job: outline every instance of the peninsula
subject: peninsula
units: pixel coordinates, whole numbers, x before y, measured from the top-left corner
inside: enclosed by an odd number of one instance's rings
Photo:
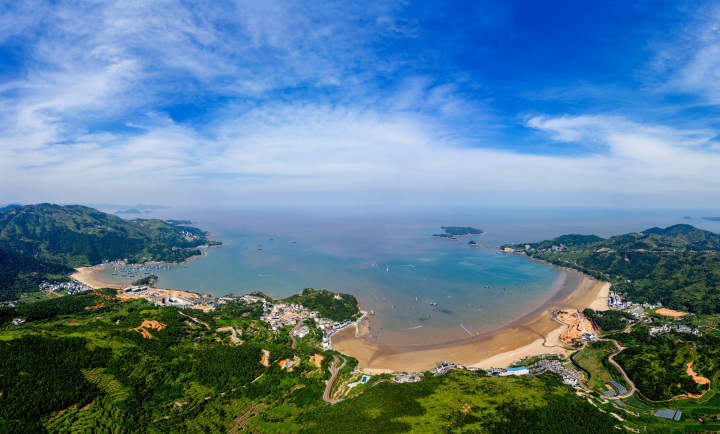
[[[67,280],[74,268],[94,266],[116,261],[141,264],[151,262],[177,263],[202,254],[201,247],[221,245],[218,241],[209,239],[210,234],[200,229],[187,226],[180,226],[156,219],[144,219],[128,220],[87,207],[78,205],[61,206],[47,203],[38,205],[13,206],[0,213],[0,277],[4,283],[0,288],[0,301],[14,299],[18,293],[34,290],[43,280],[52,282]]]

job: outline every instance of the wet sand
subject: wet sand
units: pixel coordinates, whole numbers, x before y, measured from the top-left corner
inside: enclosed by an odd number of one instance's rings
[[[454,341],[424,345],[392,346],[370,341],[370,331],[373,326],[370,319],[362,320],[369,322],[358,327],[350,327],[332,336],[332,344],[338,351],[358,359],[363,370],[369,373],[394,372],[402,371],[411,372],[425,371],[434,368],[437,362],[446,361],[458,364],[465,364],[482,368],[503,367],[525,356],[552,353],[564,353],[566,348],[559,343],[559,336],[564,327],[552,320],[552,312],[559,309],[583,309],[593,304],[599,305],[607,296],[606,292],[610,285],[605,282],[600,282],[574,271],[564,271],[565,275],[559,289],[552,298],[535,309],[505,327],[476,336]]]
[[[99,272],[105,268],[105,266],[96,266],[92,267],[83,267],[76,269],[75,273],[70,277],[94,289],[107,288],[121,289],[127,286],[120,283],[107,283],[99,278]]]
[[[109,266],[100,265],[92,267],[83,267],[76,269],[76,273],[72,274],[71,277],[76,280],[95,289],[106,288],[123,289],[129,285],[123,282],[117,283],[110,283],[102,281],[99,277],[98,273],[104,268]],[[196,298],[201,295],[193,292],[166,289],[154,288],[149,288],[150,293],[159,298]],[[148,298],[151,294],[138,295],[135,293],[127,293],[123,291],[118,291],[117,296],[121,299]],[[195,306],[196,309],[207,310],[213,310],[214,308],[205,304]],[[108,265],[112,267],[117,265]]]

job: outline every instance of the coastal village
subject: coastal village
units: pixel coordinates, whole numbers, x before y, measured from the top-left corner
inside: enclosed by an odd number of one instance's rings
[[[300,326],[292,331],[294,337],[303,338],[310,332],[307,326],[301,326],[306,320],[312,320],[318,329],[323,331],[322,346],[324,351],[332,350],[330,339],[333,334],[353,324],[349,319],[341,322],[335,322],[329,319],[321,317],[316,311],[312,311],[299,304],[288,304],[280,302],[272,302],[263,297],[251,295],[245,295],[237,297],[206,297],[192,293],[159,289],[144,286],[130,286],[124,289],[125,296],[136,298],[142,297],[158,306],[173,306],[181,309],[190,308],[198,308],[202,310],[211,310],[218,306],[226,303],[237,302],[246,304],[261,303],[263,307],[263,313],[260,319],[269,325],[272,332],[278,332],[285,326]],[[367,313],[361,311],[362,317],[358,320],[362,320]],[[335,298],[340,299],[340,295],[336,293]]]
[[[421,372],[395,372],[389,377],[372,372],[364,372],[359,364],[350,376],[357,381],[345,381],[333,394],[335,398],[329,398],[339,372],[334,365],[330,369],[333,376],[327,381],[325,401],[335,403],[361,393],[369,387],[379,382],[411,383],[421,381],[429,375],[442,376],[453,370],[482,372],[486,375],[499,377],[536,375],[545,372],[551,372],[561,376],[563,382],[577,389],[578,393],[599,392],[602,399],[611,399],[620,408],[626,407],[622,399],[634,392],[615,380],[606,383],[607,390],[594,390],[589,385],[589,375],[568,355],[589,343],[601,340],[600,329],[596,322],[577,309],[564,309],[553,312],[552,320],[564,326],[558,340],[560,347],[555,352],[526,356],[505,366],[482,369],[476,366],[440,360],[432,370]],[[261,320],[274,333],[281,333],[291,327],[289,334],[295,349],[295,340],[307,337],[311,333],[309,321],[320,332],[320,343],[323,351],[333,351],[332,335],[348,327],[355,326],[367,316],[368,312],[361,311],[362,316],[356,320],[332,321],[298,303],[286,303],[255,295],[214,297],[188,292],[160,289],[147,285],[130,285],[118,291],[120,298],[143,298],[157,306],[183,309],[200,309],[207,312],[227,303],[262,304]],[[606,310],[618,310],[629,314],[633,319],[623,318],[630,326],[635,323],[650,323],[653,319],[646,313],[650,310],[679,319],[686,314],[665,309],[660,303],[635,303],[623,300],[620,294],[609,291]],[[38,290],[54,296],[75,294],[91,290],[91,286],[75,281],[58,283],[42,283]],[[650,335],[674,332],[701,335],[698,329],[680,323],[676,324],[662,324],[648,329]],[[279,361],[281,369],[290,370],[300,361],[296,358]],[[232,332],[232,340],[237,344],[242,344],[233,327],[225,327]],[[269,355],[264,349],[260,362],[267,366]],[[22,318],[15,318],[11,324],[18,326],[26,321]],[[320,366],[323,355],[315,355],[315,365]],[[656,417],[668,417],[661,410]],[[670,418],[677,420],[679,414],[673,413]],[[335,299],[342,300],[341,294],[334,294]]]

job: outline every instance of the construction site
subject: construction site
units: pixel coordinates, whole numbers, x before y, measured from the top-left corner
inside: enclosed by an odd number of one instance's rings
[[[566,326],[566,328],[561,334],[559,338],[562,343],[571,346],[577,342],[595,340],[599,334],[599,328],[595,323],[586,317],[583,313],[576,309],[567,309],[554,312],[553,320]]]

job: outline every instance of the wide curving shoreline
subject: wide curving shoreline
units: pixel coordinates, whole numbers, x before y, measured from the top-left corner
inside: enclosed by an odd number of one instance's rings
[[[370,319],[365,320],[356,328],[350,327],[334,335],[331,343],[338,351],[358,359],[363,370],[370,373],[408,371],[424,371],[435,367],[436,363],[442,361],[472,365],[480,368],[503,367],[525,356],[547,353],[565,353],[565,348],[559,342],[559,337],[564,327],[551,320],[553,310],[569,308],[583,309],[590,306],[598,306],[602,299],[606,299],[610,283],[600,282],[575,271],[564,271],[564,275],[557,291],[552,297],[534,309],[501,328],[478,335],[455,341],[417,345],[390,345],[368,339],[373,326]]]

